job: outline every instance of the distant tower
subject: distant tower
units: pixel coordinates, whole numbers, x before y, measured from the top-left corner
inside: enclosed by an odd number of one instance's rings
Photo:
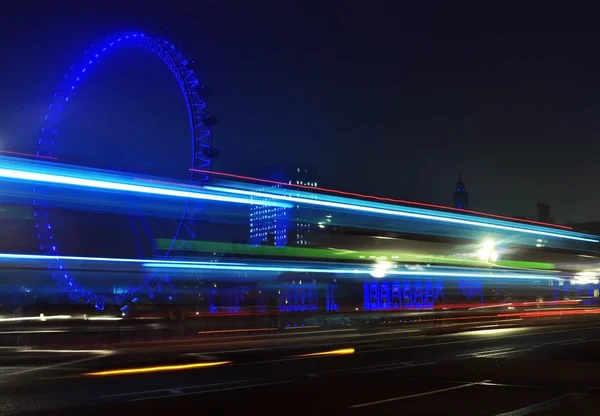
[[[456,185],[456,189],[453,194],[454,200],[454,207],[460,209],[468,209],[468,193],[466,192],[465,185],[462,181],[462,176],[463,175],[459,174],[459,180]]]

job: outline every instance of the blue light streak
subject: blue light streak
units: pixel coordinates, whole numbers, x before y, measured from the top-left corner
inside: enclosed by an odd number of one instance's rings
[[[165,260],[144,259],[124,258],[89,257],[83,256],[56,256],[42,255],[24,254],[0,253],[0,260],[20,260],[43,261],[53,260],[64,261],[104,262],[115,263],[134,263],[143,264],[154,263],[161,264],[165,262]],[[204,262],[200,261],[192,261],[188,262],[184,261],[178,261],[182,264],[214,264],[214,262],[208,261]],[[229,265],[243,265],[246,263],[233,263],[229,262],[221,263],[218,264]]]
[[[46,262],[51,260],[64,262],[69,261],[75,261],[101,263],[116,263],[137,264],[149,269],[158,268],[165,269],[194,270],[229,271],[240,271],[282,273],[303,273],[336,274],[364,277],[371,274],[372,269],[363,265],[359,267],[349,266],[345,268],[337,264],[333,268],[325,267],[321,262],[319,266],[312,266],[308,265],[302,266],[295,265],[287,266],[281,264],[273,265],[253,264],[237,262],[191,261],[170,261],[151,259],[117,258],[73,256],[59,256],[24,254],[0,253],[0,261],[42,261]],[[388,277],[398,276],[411,277],[429,277],[433,278],[448,277],[475,278],[524,279],[531,280],[548,279],[560,281],[565,278],[557,275],[539,274],[534,272],[528,273],[484,272],[479,269],[473,269],[469,271],[462,269],[445,267],[441,268],[429,266],[428,270],[405,270],[391,269],[386,271],[386,276],[380,280],[384,281]]]
[[[175,261],[164,262],[142,263],[143,267],[153,268],[157,267],[175,269],[193,269],[216,270],[241,271],[276,272],[281,273],[285,272],[306,273],[321,273],[353,275],[370,275],[373,269],[365,268],[352,268],[342,269],[338,268],[300,267],[269,266],[247,265],[227,265],[216,263],[211,264],[188,262],[183,263]],[[548,275],[505,273],[459,272],[443,272],[433,268],[432,271],[389,270],[385,272],[387,276],[417,276],[421,277],[426,276],[433,277],[457,277],[519,279],[537,280],[542,279],[560,280],[562,279],[554,275]]]
[[[289,204],[271,201],[259,201],[248,198],[233,197],[224,195],[216,195],[203,192],[152,186],[85,178],[72,175],[60,175],[3,168],[0,168],[0,178],[13,179],[25,181],[82,187],[87,188],[127,192],[141,194],[214,201],[232,203],[264,205],[282,207],[289,207]]]
[[[438,215],[407,212],[391,205],[387,208],[382,208],[374,206],[368,206],[314,199],[252,191],[211,186],[206,186],[204,189],[233,194],[244,195],[257,198],[272,199],[291,202],[298,204],[303,204],[321,206],[326,207],[380,214],[427,220],[472,226],[525,233],[529,234],[568,239],[596,243],[600,242],[600,240],[554,232],[498,224]],[[318,194],[316,196],[329,199],[327,195]],[[347,201],[354,201],[348,198]]]

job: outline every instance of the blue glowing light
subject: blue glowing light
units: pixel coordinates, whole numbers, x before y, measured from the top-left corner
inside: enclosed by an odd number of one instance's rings
[[[45,262],[53,260],[63,262],[67,261],[101,263],[124,263],[137,264],[150,269],[208,270],[219,271],[247,271],[281,273],[300,273],[339,274],[349,276],[361,276],[370,275],[373,270],[363,265],[350,265],[343,267],[337,263],[328,268],[326,263],[318,263],[318,267],[304,264],[302,266],[265,263],[218,262],[210,261],[169,261],[153,259],[113,258],[74,256],[40,255],[0,253],[0,261],[38,261]],[[426,270],[399,270],[395,269],[386,271],[387,276],[424,277],[438,278],[445,277],[479,278],[520,279],[534,280],[545,279],[561,281],[565,278],[555,275],[531,272],[527,273],[518,273],[504,272],[475,269],[465,269],[453,267],[430,267]]]
[[[402,207],[393,205],[374,203],[367,206],[363,200],[363,205],[357,205],[354,200],[347,198],[343,199],[349,202],[344,203],[331,201],[329,196],[321,194],[314,195],[323,199],[319,200],[305,197],[300,197],[270,193],[251,191],[221,187],[210,186],[206,186],[205,189],[214,191],[247,196],[257,198],[286,201],[301,204],[314,205],[319,206],[379,214],[426,220],[472,226],[539,235],[588,242],[598,243],[600,240],[592,238],[571,235],[566,232],[557,232],[543,231],[543,229],[527,228],[514,225],[503,225],[495,223],[478,221],[464,218],[476,218],[474,217],[453,215],[452,217],[448,216],[435,215],[433,211],[429,214],[410,212],[406,211]],[[386,206],[386,208],[381,208],[381,206]],[[335,198],[341,200],[341,198]]]
[[[282,203],[275,201],[260,201],[254,200],[248,197],[235,197],[224,195],[216,195],[204,192],[153,186],[85,178],[72,175],[59,175],[48,173],[37,172],[3,168],[0,168],[0,178],[12,179],[50,184],[54,184],[97,189],[119,191],[142,194],[191,199],[247,204],[265,205],[283,207],[288,207],[289,204]]]
[[[208,115],[205,101],[197,89],[199,83],[196,77],[187,67],[187,61],[180,52],[173,48],[166,49],[164,40],[140,34],[132,32],[115,36],[112,40],[98,46],[92,45],[88,53],[96,58],[117,42],[134,46],[150,52],[162,60],[172,72],[182,92],[185,102],[190,125],[192,149],[192,164],[199,169],[210,169],[211,163],[210,159],[197,149],[211,146],[211,136],[210,127],[202,122]],[[94,63],[94,59],[89,59],[89,54],[87,59],[80,60],[70,67],[65,76],[66,81],[60,84],[58,92],[53,95],[55,106],[50,105],[51,113],[44,118],[45,123],[41,130],[36,154],[40,156],[52,156],[58,131],[56,127],[61,120],[63,110],[69,99],[65,99],[75,88],[76,83],[90,72],[86,66]],[[193,210],[200,205],[196,204],[187,204],[174,240],[193,238],[194,232],[190,231],[191,235],[179,235],[200,226],[190,219],[194,214]],[[39,237],[43,254],[47,254],[46,249],[53,235],[45,230]],[[45,203],[41,201],[39,215],[43,218],[44,224],[49,223],[51,219]],[[196,183],[206,179],[206,175],[192,174],[189,181]],[[74,289],[71,293],[76,294],[80,289],[73,285]],[[98,298],[100,305],[96,305],[103,308],[103,299]],[[58,266],[50,264],[49,268],[54,269]],[[46,193],[38,188],[37,192]],[[186,74],[185,78],[180,74]]]
[[[65,261],[101,262],[116,263],[132,263],[145,264],[154,263],[161,264],[165,262],[165,260],[146,259],[122,258],[92,257],[80,256],[60,256],[40,255],[26,254],[4,253],[0,253],[0,260],[17,260],[40,261],[56,260]],[[188,263],[192,264],[214,264],[214,261],[200,262],[197,261]],[[238,263],[229,262],[225,263],[218,263],[225,265],[243,265],[246,263]],[[188,262],[182,261],[181,264],[185,264]]]

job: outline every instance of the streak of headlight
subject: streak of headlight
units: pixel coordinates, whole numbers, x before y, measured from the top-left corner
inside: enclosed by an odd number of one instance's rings
[[[590,238],[574,236],[539,230],[534,230],[511,226],[480,222],[478,221],[416,213],[402,211],[385,208],[372,207],[336,202],[297,197],[291,196],[274,194],[210,186],[206,186],[205,189],[221,192],[250,196],[258,198],[273,199],[301,204],[315,205],[341,209],[404,217],[473,226],[525,233],[530,234],[547,236],[581,241],[598,243],[600,240]]]
[[[264,205],[282,207],[289,207],[289,205],[278,202],[270,201],[259,201],[248,198],[244,198],[209,194],[197,191],[189,191],[117,182],[94,179],[90,179],[73,176],[69,176],[19,170],[0,168],[0,177],[4,178],[35,182],[75,186],[96,189],[110,190],[152,195],[215,201],[234,203]]]
[[[506,328],[488,329],[471,331],[467,331],[459,333],[459,335],[473,336],[486,335],[502,335],[510,333],[526,331],[530,328],[516,327],[514,328]]]
[[[297,355],[293,356],[295,357],[315,357],[320,356],[341,355],[345,355],[352,354],[356,351],[355,350],[354,348],[343,348],[345,349],[340,349],[328,351],[313,353]]]
[[[152,268],[194,269],[223,270],[246,271],[281,272],[320,273],[352,274],[355,275],[370,274],[371,269],[337,269],[298,267],[264,266],[254,266],[248,265],[238,266],[222,265],[218,263],[202,264],[195,264],[188,262],[184,264],[174,261],[169,262],[141,264],[142,266]],[[443,272],[433,269],[430,271],[403,271],[395,270],[389,271],[388,275],[411,276],[459,277],[494,278],[519,279],[532,279],[536,280],[540,279],[561,280],[560,278],[550,275],[500,273],[454,272]]]
[[[24,254],[0,253],[0,260],[4,259],[11,260],[40,260],[44,261],[51,260],[74,261],[106,262],[123,263],[141,263],[139,264],[156,263],[161,264],[165,262],[164,260],[144,259],[122,258],[87,257],[81,256],[56,256],[42,255]],[[188,262],[191,264],[214,264],[214,262]],[[234,263],[227,262],[218,264],[233,265],[240,265],[245,263]],[[189,263],[182,260],[182,264]]]
[[[121,317],[87,317],[84,319],[91,321],[118,321],[124,319]]]
[[[84,257],[80,256],[58,256],[0,253],[0,260],[41,260],[46,261],[50,260],[128,263],[140,264],[144,267],[151,268],[190,269],[221,270],[246,271],[273,272],[323,273],[359,275],[370,274],[372,270],[368,269],[346,268],[347,269],[333,268],[304,267],[270,266],[255,266],[242,263],[226,263],[183,261],[170,261],[147,259],[117,258]],[[559,280],[561,278],[551,275],[506,273],[486,272],[487,273],[463,271],[459,272],[444,272],[431,267],[431,271],[390,270],[387,275],[410,276],[460,277],[489,278],[524,279],[544,279]],[[40,319],[38,316],[30,318],[8,318],[16,320]]]
[[[29,321],[33,321],[38,320],[42,321],[47,320],[62,320],[69,319],[72,317],[69,315],[57,315],[53,316],[38,316],[26,317],[4,318],[0,318],[0,322],[8,322]]]
[[[169,371],[177,371],[210,367],[220,366],[231,363],[231,361],[222,361],[220,362],[209,362],[189,364],[179,365],[156,366],[152,367],[144,367],[125,369],[102,371],[89,373],[85,373],[84,375],[93,376],[102,376],[121,375],[134,374],[158,372]]]
[[[114,351],[108,350],[69,350],[47,349],[25,349],[18,351],[21,353],[48,353],[71,354],[87,354],[106,355],[110,355],[114,353]]]
[[[308,190],[309,192],[320,191],[339,194],[346,197],[359,198],[367,198],[390,203],[415,205],[421,207],[457,211],[463,214],[473,214],[507,220],[522,222],[542,226],[561,228],[567,230],[572,230],[573,227],[530,220],[513,218],[500,215],[465,209],[461,209],[448,206],[412,201],[389,198],[343,191],[335,189],[306,185],[289,183],[271,180],[240,175],[209,170],[189,168],[190,171],[204,173],[210,175],[214,175],[228,177],[237,179],[255,181],[288,187],[298,188]]]

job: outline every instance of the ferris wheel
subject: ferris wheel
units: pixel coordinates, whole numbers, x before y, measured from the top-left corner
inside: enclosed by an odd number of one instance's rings
[[[60,122],[63,111],[76,97],[80,86],[97,65],[98,60],[105,59],[114,50],[124,48],[140,48],[156,56],[169,68],[178,84],[184,99],[188,115],[191,140],[191,166],[189,180],[194,185],[205,181],[209,178],[205,172],[211,170],[211,162],[214,152],[212,146],[211,127],[213,123],[206,106],[207,89],[201,84],[191,64],[173,44],[164,39],[144,33],[132,31],[115,35],[96,45],[92,45],[78,61],[74,63],[64,75],[45,116],[37,142],[37,156],[56,158],[61,156],[55,153],[56,143],[61,140]],[[60,241],[56,241],[52,215],[47,196],[48,190],[45,186],[39,185],[34,189],[36,196],[33,202],[36,233],[41,253],[50,256],[60,256]],[[77,278],[58,258],[47,265],[52,277],[71,299],[93,304],[97,310],[103,310],[107,304],[105,298],[83,288],[77,282]],[[167,250],[159,254],[167,259],[177,246],[195,238],[199,230],[199,216],[202,211],[202,205],[192,200],[187,200],[171,243]],[[159,272],[145,278],[139,285],[131,288],[117,297],[117,304],[124,305],[139,291],[146,290],[152,298],[154,289],[160,290],[160,284],[169,279]]]

